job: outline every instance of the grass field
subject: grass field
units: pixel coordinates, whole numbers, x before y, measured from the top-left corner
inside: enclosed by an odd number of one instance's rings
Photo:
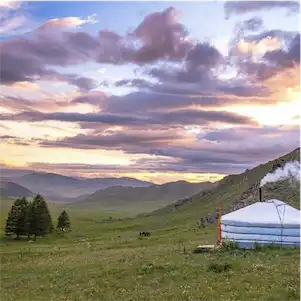
[[[230,250],[217,253],[195,254],[191,251],[199,244],[215,243],[216,237],[215,227],[195,230],[195,217],[184,219],[183,215],[165,215],[143,216],[108,222],[104,221],[110,216],[114,219],[123,215],[116,212],[106,212],[69,210],[72,226],[72,233],[62,234],[56,231],[48,237],[40,238],[34,243],[1,240],[1,300],[56,300],[123,300],[173,300],[300,300],[299,282],[300,278],[299,249],[281,249],[249,251]],[[3,233],[4,220],[11,201],[1,200],[1,232]],[[55,222],[63,204],[49,204]],[[145,230],[153,232],[150,237],[139,239],[138,233]],[[228,270],[219,272],[215,265],[227,266]]]

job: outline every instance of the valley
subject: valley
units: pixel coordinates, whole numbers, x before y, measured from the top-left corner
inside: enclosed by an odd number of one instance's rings
[[[198,244],[216,244],[216,224],[209,224],[204,228],[198,228],[199,218],[215,212],[220,201],[225,207],[250,198],[254,201],[258,201],[257,188],[261,178],[277,164],[300,159],[299,148],[293,152],[241,174],[228,176],[215,187],[149,213],[144,213],[134,216],[120,210],[104,210],[93,203],[89,206],[72,206],[47,200],[54,223],[62,209],[66,209],[70,217],[72,232],[65,233],[55,230],[53,234],[38,238],[36,242],[30,243],[25,239],[17,242],[1,238],[2,297],[6,300],[92,300],[99,299],[112,301],[122,295],[122,300],[148,300],[151,294],[153,300],[198,300],[202,298],[209,300],[240,300],[244,298],[255,300],[261,299],[266,300],[296,300],[300,297],[299,284],[299,249],[283,249],[250,251],[236,250],[227,250],[216,253],[194,254],[193,251]],[[279,197],[286,202],[299,205],[300,199],[299,188],[281,182],[265,188],[264,197]],[[7,213],[15,198],[1,198],[1,232],[3,233]],[[217,264],[228,264],[230,271],[218,273],[211,267]],[[150,231],[151,237],[139,237],[140,231]],[[12,283],[19,288],[11,295]]]

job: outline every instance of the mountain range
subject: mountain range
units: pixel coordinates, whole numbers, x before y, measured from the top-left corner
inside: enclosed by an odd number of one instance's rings
[[[26,175],[24,171],[6,172],[1,169],[1,196],[30,196],[36,193],[40,193],[50,201],[67,201],[71,203],[65,206],[83,209],[87,208],[94,209],[132,211],[136,213],[153,211],[151,215],[172,212],[173,218],[179,214],[186,212],[189,216],[198,215],[202,213],[216,211],[218,204],[222,204],[224,210],[232,210],[258,200],[258,189],[261,179],[268,173],[290,161],[300,161],[300,147],[290,153],[249,170],[240,174],[230,175],[215,183],[208,182],[200,183],[190,183],[183,181],[173,182],[159,185],[130,178],[106,178],[82,179],[54,174],[29,171]],[[300,187],[286,180],[268,184],[263,187],[264,198],[277,198],[289,203],[298,208],[300,207]]]
[[[210,189],[216,186],[216,183],[207,182],[199,183],[191,183],[184,181],[179,181],[175,182],[172,182],[160,185],[151,185],[147,187],[127,187],[115,186],[99,190],[77,202],[73,203],[69,206],[73,207],[101,209],[118,210],[136,212],[134,213],[151,211],[156,209],[173,203],[179,199],[182,198],[191,196],[201,191]]]
[[[152,185],[152,183],[131,178],[93,178],[91,179],[70,177],[52,173],[36,172],[27,172],[15,170],[15,172],[5,169],[7,170],[1,170],[1,176],[7,180],[23,186],[35,193],[39,193],[51,200],[56,201],[65,201],[91,194],[100,189],[103,189],[114,186],[141,187],[146,187]]]
[[[142,181],[132,178],[93,178],[91,179],[70,177],[52,173],[44,173],[44,172],[1,170],[1,181],[3,188],[1,191],[1,197],[31,196],[35,193],[41,193],[47,200],[53,201],[72,203],[67,206],[85,209],[92,208],[106,210],[119,210],[138,213],[150,211],[163,207],[176,201],[181,198],[188,197],[203,190],[213,188],[216,184],[211,182],[197,183],[191,183],[184,181],[180,181],[157,185],[150,182]]]

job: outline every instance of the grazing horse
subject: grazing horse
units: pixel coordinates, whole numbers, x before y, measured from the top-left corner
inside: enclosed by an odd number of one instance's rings
[[[140,231],[139,236],[145,236],[146,237],[151,235],[151,233],[149,232],[141,232]]]

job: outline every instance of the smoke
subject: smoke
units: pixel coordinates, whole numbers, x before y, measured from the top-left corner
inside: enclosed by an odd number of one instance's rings
[[[294,179],[300,182],[300,162],[298,161],[292,161],[287,163],[282,167],[277,168],[273,173],[269,173],[261,180],[260,187],[261,187],[266,184],[269,183],[275,182],[288,179]]]

